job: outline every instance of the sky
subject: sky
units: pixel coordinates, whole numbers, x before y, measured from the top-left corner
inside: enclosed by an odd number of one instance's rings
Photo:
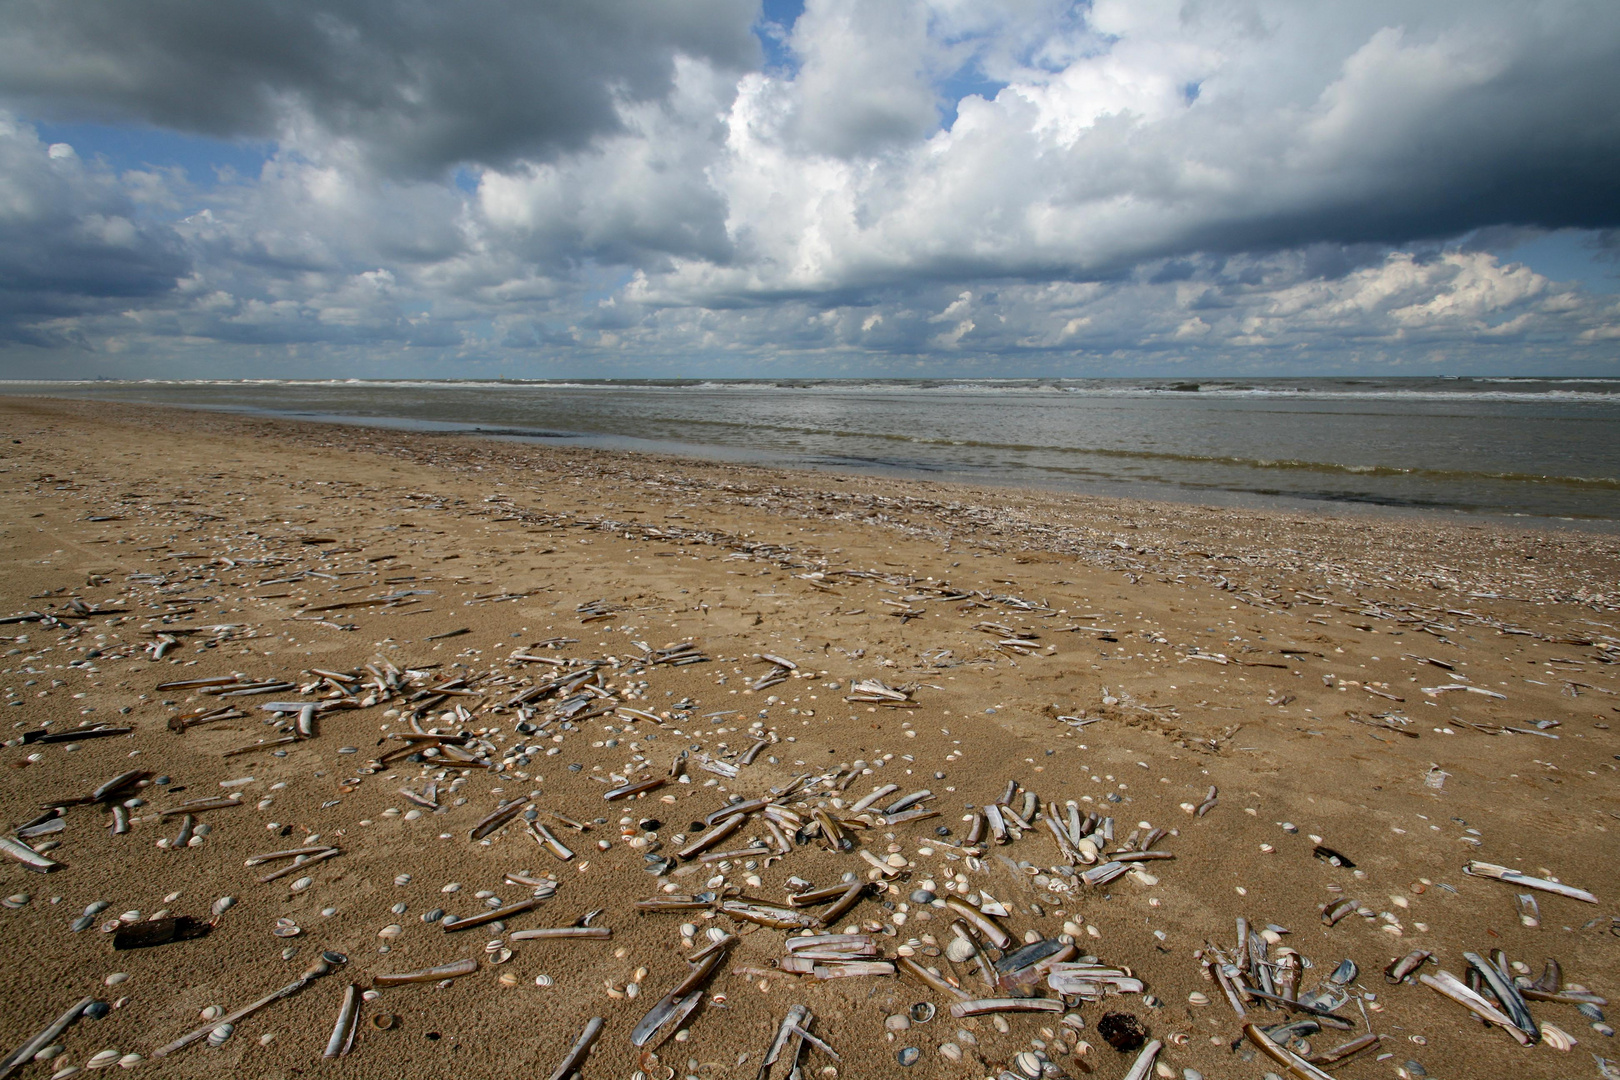
[[[1610,0],[1354,0],[680,0],[276,0],[0,0],[0,378],[408,378],[1543,374],[1620,376],[1620,5]]]

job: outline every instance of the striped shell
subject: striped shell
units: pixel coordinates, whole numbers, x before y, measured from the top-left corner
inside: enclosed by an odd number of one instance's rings
[[[217,1048],[221,1046],[230,1038],[234,1031],[234,1025],[230,1023],[223,1023],[214,1028],[207,1037],[207,1041],[210,1046]]]
[[[114,1064],[121,1058],[117,1050],[104,1050],[92,1056],[86,1063],[86,1067],[92,1069],[101,1069]]]
[[[1542,1022],[1541,1027],[1541,1033],[1543,1041],[1554,1049],[1567,1052],[1576,1045],[1576,1040],[1566,1032],[1551,1023]]]

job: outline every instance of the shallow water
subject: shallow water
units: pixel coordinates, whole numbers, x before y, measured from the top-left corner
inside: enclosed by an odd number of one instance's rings
[[[599,382],[256,381],[0,382],[0,393],[84,397],[486,434],[556,443],[671,452],[728,460],[1189,501],[1256,505],[1355,504],[1470,514],[1620,522],[1620,380],[1491,378],[1362,379],[1064,380],[784,380]]]

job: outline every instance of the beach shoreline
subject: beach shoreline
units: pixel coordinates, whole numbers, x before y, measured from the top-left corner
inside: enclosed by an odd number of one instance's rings
[[[1558,391],[1502,394],[1488,379],[1454,392],[1449,381],[1415,380],[1421,389],[1406,389],[1397,379],[1342,388],[1284,383],[1264,390],[1169,393],[1145,385],[1079,386],[1044,393],[1010,387],[924,386],[748,385],[726,390],[705,383],[682,387],[524,384],[505,392],[493,384],[329,383],[65,384],[56,397],[193,408],[255,416],[486,438],[785,469],[944,482],[991,489],[1025,488],[1109,498],[1361,517],[1382,515],[1502,524],[1569,523],[1590,531],[1620,531],[1611,433],[1616,429],[1613,394]],[[0,386],[0,395],[29,396],[49,387]]]
[[[835,925],[870,925],[886,956],[936,957],[952,920],[913,891],[946,892],[950,873],[1005,904],[1014,935],[1070,936],[1106,963],[1131,966],[1159,1005],[1130,994],[1079,1008],[1086,1027],[1066,1036],[1046,1013],[957,1022],[940,994],[887,975],[820,981],[777,973],[784,933],[705,911],[692,919],[739,935],[706,1003],[662,1060],[710,1076],[752,1076],[788,1004],[807,1002],[842,1063],[812,1052],[814,1067],[862,1077],[993,1075],[1037,1039],[1066,1072],[1120,1075],[1130,1063],[1095,1034],[1103,1010],[1142,1017],[1177,1070],[1257,1077],[1272,1065],[1233,1054],[1236,1019],[1192,953],[1232,938],[1237,917],[1292,930],[1282,941],[1315,961],[1302,989],[1353,956],[1383,1051],[1464,1075],[1564,1076],[1568,1057],[1544,1046],[1524,1050],[1422,985],[1387,986],[1376,971],[1415,947],[1461,975],[1463,950],[1561,962],[1566,977],[1604,995],[1620,991],[1614,942],[1620,637],[1620,538],[1584,528],[1205,506],[773,468],[191,410],[0,396],[0,616],[42,616],[6,627],[7,737],[104,721],[134,727],[130,735],[0,749],[8,821],[136,766],[170,775],[186,796],[146,788],[129,835],[108,835],[94,807],[68,809],[56,875],[3,866],[6,891],[32,895],[0,920],[39,949],[7,992],[0,1041],[19,1046],[82,993],[130,1000],[63,1037],[75,1063],[108,1046],[144,1055],[195,1026],[205,1004],[230,1008],[289,981],[324,947],[349,955],[343,971],[247,1023],[219,1051],[200,1046],[163,1060],[166,1071],[198,1076],[223,1062],[279,1077],[315,1063],[337,1010],[337,983],[475,957],[483,966],[453,986],[385,989],[361,1014],[398,1016],[396,1029],[367,1028],[347,1067],[511,1077],[551,1069],[591,1015],[608,1021],[585,1075],[649,1073],[627,1032],[680,974],[678,916],[637,914],[630,901],[712,880],[779,902],[789,875],[829,886],[847,871],[887,886]],[[838,766],[849,772],[836,811],[885,781],[931,792],[940,817],[858,829],[856,843],[896,873],[809,842],[762,866],[689,860],[662,876],[644,867],[734,794],[750,800]],[[956,852],[969,817],[1013,780],[1046,801],[1175,831],[1158,846],[1175,857],[1107,888],[1071,887],[1044,824],[968,866]],[[422,676],[374,705],[323,714],[318,736],[222,757],[279,732],[250,701],[246,716],[171,732],[169,722],[210,702],[197,687],[158,692],[162,681],[245,676],[308,686],[316,668],[369,680],[366,664]],[[454,675],[468,681],[435,706],[488,742],[501,769],[476,768],[439,810],[406,819],[434,760],[363,768],[404,725],[405,699]],[[510,926],[562,925],[598,907],[612,944],[512,944],[511,962],[489,964],[482,937],[421,922],[430,906],[470,915],[475,889],[518,900],[504,873],[556,874],[557,895]],[[223,894],[239,898],[206,939],[115,955],[104,934],[66,928],[87,906],[204,916]],[[513,701],[549,667],[596,663],[611,710],[528,739]],[[516,825],[470,841],[468,831],[503,798],[534,790],[534,806],[599,826],[566,836],[578,858],[557,862]],[[303,890],[256,882],[239,860],[316,834],[343,846]],[[1598,906],[1542,894],[1540,926],[1523,924],[1509,885],[1460,873],[1476,857],[1596,891]],[[158,850],[161,807],[225,789],[247,794],[194,849]],[[687,777],[619,804],[598,784],[664,774],[685,748]],[[1569,1004],[1534,1007],[1598,1054],[1620,1056]],[[902,688],[907,708],[847,698],[862,679]],[[658,667],[648,652],[690,640],[708,663]],[[939,1018],[894,1032],[883,1021],[927,1000]],[[1318,908],[1350,896],[1368,911],[1328,928]],[[1342,1077],[1387,1075],[1368,1055],[1329,1070]],[[278,917],[300,924],[292,960],[270,931]],[[799,666],[758,691],[767,653]],[[1312,856],[1316,844],[1348,856],[1353,868]],[[895,1056],[909,1045],[923,1056],[910,1071]]]

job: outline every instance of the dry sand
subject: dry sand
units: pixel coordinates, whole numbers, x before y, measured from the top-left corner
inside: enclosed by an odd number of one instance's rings
[[[1238,1021],[1194,954],[1211,943],[1232,951],[1237,917],[1286,928],[1311,989],[1348,956],[1366,996],[1339,1012],[1387,1037],[1379,1048],[1327,1069],[1337,1077],[1428,1076],[1587,1077],[1619,1049],[1568,1004],[1532,1003],[1532,1012],[1580,1041],[1573,1051],[1521,1046],[1421,984],[1386,985],[1384,965],[1418,947],[1461,976],[1465,951],[1562,966],[1565,979],[1608,997],[1620,988],[1616,660],[1620,658],[1620,542],[1600,534],[1428,520],[1245,511],[907,483],[135,407],[13,398],[0,402],[0,614],[59,614],[60,622],[4,625],[3,815],[13,826],[132,767],[172,778],[141,789],[129,833],[111,836],[105,807],[70,806],[49,877],[4,860],[0,890],[32,899],[0,916],[9,951],[0,1050],[19,1046],[84,994],[118,1003],[109,1016],[69,1027],[60,1059],[22,1070],[40,1078],[111,1048],[165,1074],[546,1077],[592,1015],[607,1021],[582,1075],[752,1077],[787,1007],[803,1002],[841,1062],[807,1049],[806,1077],[989,1077],[1039,1045],[1067,1075],[1122,1076],[1132,1063],[1095,1032],[1104,1011],[1131,1012],[1167,1043],[1161,1062],[1217,1079],[1281,1071],[1240,1046]],[[974,970],[934,954],[951,939],[949,912],[910,899],[925,882],[1004,902],[1015,938],[1079,929],[1079,950],[1135,970],[1147,992],[1082,1005],[1078,1037],[1044,1013],[953,1022],[944,996],[891,975],[820,981],[773,971],[788,933],[712,914],[637,914],[636,899],[723,884],[779,904],[793,875],[823,887],[871,866],[813,840],[759,865],[686,863],[665,879],[646,871],[647,818],[665,857],[724,801],[851,768],[865,770],[797,804],[842,809],[880,784],[932,790],[939,817],[853,831],[858,846],[903,864],[892,883],[839,920],[987,995]],[[1063,814],[1066,800],[1115,820],[1116,842],[1149,822],[1175,857],[1096,889],[1073,882],[1045,825],[972,860],[960,850],[971,810],[998,800],[1011,779]],[[170,732],[168,719],[216,701],[160,682],[236,674],[308,685],[312,668],[370,675],[365,664],[414,672],[407,690],[368,708],[326,713],[316,738],[227,758],[225,752],[277,735],[258,706],[299,692],[232,698],[248,716]],[[553,668],[507,658],[524,649],[558,659],[601,659],[605,688],[659,723],[606,714],[521,735],[510,700]],[[630,1046],[629,1030],[687,970],[678,926],[688,920],[739,934],[703,1005],[651,1063]],[[506,872],[556,876],[556,894],[505,929],[569,924],[594,908],[611,941],[513,942],[510,962],[490,964],[485,928],[452,934],[420,917],[436,907],[463,917],[529,895]],[[399,759],[371,772],[391,732],[409,731],[407,695],[455,677],[478,692],[444,701],[422,724],[485,733],[491,769],[454,770]],[[241,1023],[231,1040],[152,1058],[214,1004],[228,1011],[288,983],[325,948],[348,954],[349,964]],[[365,1005],[353,1054],[320,1061],[346,984],[471,957],[481,968],[449,984],[386,988]],[[222,895],[238,898],[206,938],[117,953],[99,925],[127,911],[203,917]],[[500,799],[535,791],[535,807],[596,823],[587,835],[556,827],[577,858],[558,862],[516,822],[479,843],[468,832]],[[1540,926],[1522,924],[1512,885],[1462,874],[1475,858],[1593,890],[1598,905],[1539,893]],[[158,812],[245,777],[243,806],[198,814],[213,830],[194,848],[159,848],[180,826]],[[311,833],[343,854],[267,885],[248,856],[302,844]],[[663,775],[684,749],[686,778],[624,803],[602,800],[613,779]],[[23,731],[126,723],[131,735],[20,746]],[[853,680],[907,688],[915,709],[846,701]],[[439,810],[408,821],[401,789],[440,775]],[[690,640],[711,663],[643,666],[643,651]],[[765,652],[793,660],[801,675],[754,693]],[[883,1020],[927,1000],[940,1015],[893,1036]],[[730,780],[700,763],[736,763],[756,732],[773,741]],[[1324,927],[1321,905],[1352,896],[1366,912]],[[757,814],[724,847],[771,837]],[[188,630],[159,662],[148,649],[163,630]],[[111,905],[82,933],[69,926],[95,900]],[[1318,841],[1350,858],[1354,870],[1312,857]],[[1007,647],[982,622],[1029,635]],[[283,916],[303,929],[289,940],[270,933]],[[1316,1053],[1355,1033],[1311,1035]],[[1251,1004],[1262,1025],[1286,1018]]]

